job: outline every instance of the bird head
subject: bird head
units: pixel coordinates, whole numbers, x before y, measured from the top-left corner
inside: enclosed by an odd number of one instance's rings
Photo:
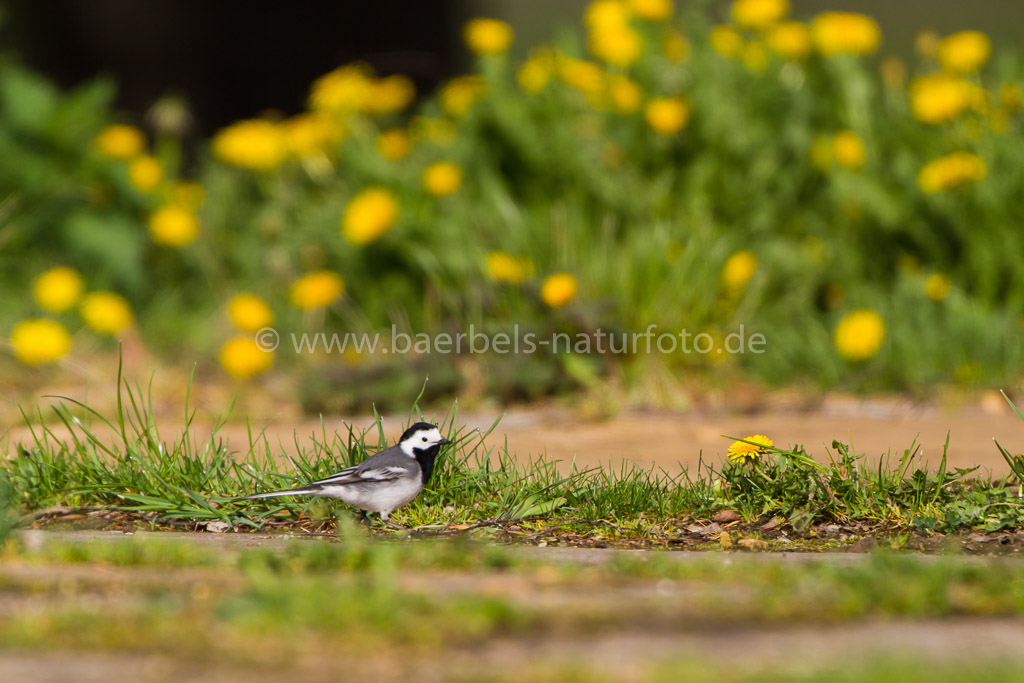
[[[453,443],[441,435],[438,426],[423,422],[410,426],[402,435],[399,441],[399,445],[402,451],[412,457],[421,457],[426,456],[435,457],[439,451],[441,446]]]

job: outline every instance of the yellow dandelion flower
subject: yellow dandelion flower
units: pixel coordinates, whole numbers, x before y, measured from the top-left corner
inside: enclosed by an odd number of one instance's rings
[[[789,5],[788,0],[735,0],[732,6],[732,16],[736,23],[744,28],[754,30],[762,30],[779,21],[789,12]]]
[[[164,178],[164,170],[162,165],[155,157],[148,155],[143,155],[134,160],[129,167],[129,179],[133,187],[140,192],[147,193],[153,192]]]
[[[398,202],[390,191],[381,187],[369,187],[356,194],[346,206],[342,220],[342,234],[353,245],[365,245],[379,238],[391,228],[397,219],[399,211]]]
[[[403,129],[397,128],[393,128],[381,132],[377,137],[375,145],[378,152],[382,157],[391,161],[397,161],[406,157],[410,152],[412,148],[412,144],[409,136]]]
[[[727,455],[730,461],[742,464],[750,462],[754,462],[762,456],[768,453],[774,446],[773,440],[766,436],[760,434],[745,437],[743,441],[736,441],[728,448]]]
[[[452,79],[440,90],[439,101],[443,111],[448,115],[454,118],[458,118],[464,115],[484,94],[486,90],[486,83],[483,78],[477,75],[464,75]]]
[[[524,257],[519,257],[503,251],[496,251],[488,254],[486,262],[488,275],[497,282],[506,282],[510,284],[519,284],[528,278],[533,273],[533,267],[529,260]]]
[[[989,39],[984,33],[972,30],[959,32],[946,37],[940,41],[937,47],[937,57],[943,68],[949,71],[962,74],[968,74],[977,71],[989,58],[991,54],[991,43]]]
[[[248,379],[264,372],[272,367],[274,362],[274,354],[263,349],[251,338],[247,336],[241,336],[230,339],[222,346],[219,357],[220,363],[231,376],[237,379]]]
[[[424,189],[430,194],[436,197],[444,197],[453,193],[461,186],[463,174],[461,168],[452,162],[437,162],[427,167],[422,173],[421,182]]]
[[[197,211],[203,204],[205,200],[205,190],[201,184],[191,181],[183,181],[175,183],[171,186],[168,199],[170,203],[181,207],[193,212]]]
[[[113,336],[132,325],[134,317],[131,307],[127,300],[119,294],[107,291],[97,291],[88,294],[83,298],[80,308],[80,314],[86,325],[98,333]]]
[[[719,25],[712,28],[710,35],[710,42],[714,50],[721,55],[728,58],[735,58],[739,56],[742,50],[744,42],[742,37],[733,27],[726,25]]]
[[[952,189],[983,180],[987,174],[987,168],[985,163],[981,158],[974,154],[966,152],[956,152],[928,163],[920,169],[917,178],[918,184],[923,192],[932,194]]]
[[[679,132],[687,125],[690,115],[690,106],[682,97],[665,97],[663,98],[654,98],[648,102],[645,112],[645,117],[648,124],[654,131],[662,135],[673,135]]]
[[[563,56],[559,61],[559,71],[561,79],[570,87],[582,93],[592,100],[600,97],[604,90],[606,82],[604,70],[597,64],[593,62]]]
[[[199,220],[195,212],[177,204],[169,204],[155,210],[149,217],[148,226],[150,235],[154,242],[161,245],[171,247],[182,247],[191,243],[197,238],[199,230]]]
[[[49,269],[38,276],[33,284],[32,291],[34,299],[45,310],[56,313],[68,311],[74,306],[81,296],[85,286],[82,276],[74,269],[64,266]]]
[[[16,357],[22,364],[34,366],[52,363],[64,357],[70,351],[71,337],[67,330],[58,322],[47,319],[28,319],[17,323],[11,331],[10,341]]]
[[[936,124],[952,121],[970,107],[975,98],[975,86],[961,78],[938,74],[917,77],[910,85],[910,96],[912,112],[916,118],[925,123]]]
[[[634,81],[624,76],[619,75],[611,78],[609,85],[609,96],[617,111],[624,113],[632,113],[638,109],[643,97],[643,92],[640,86]]]
[[[143,133],[135,127],[119,124],[113,124],[102,129],[96,139],[95,144],[102,154],[112,159],[127,160],[141,154],[145,147],[146,142]]]
[[[727,289],[733,292],[737,292],[743,289],[755,273],[758,266],[758,259],[750,250],[741,250],[733,254],[728,258],[723,266],[721,277],[722,282]]]
[[[534,50],[517,72],[517,82],[522,89],[528,93],[533,94],[541,92],[551,80],[555,70],[555,59],[551,50],[547,49]]]
[[[769,48],[784,60],[797,61],[804,59],[810,52],[812,47],[811,33],[809,28],[805,24],[798,21],[784,21],[770,27],[767,34],[766,39]]]
[[[317,111],[343,115],[365,110],[373,95],[373,73],[365,64],[353,64],[340,67],[320,77],[313,83],[309,99],[310,108]]]
[[[674,10],[674,4],[672,0],[629,0],[629,7],[633,15],[641,19],[649,21],[666,21],[672,17]]]
[[[503,21],[489,18],[476,18],[468,21],[464,28],[464,39],[471,52],[481,56],[488,56],[500,54],[506,52],[511,44],[514,36],[514,32],[509,24]]]
[[[326,153],[343,138],[342,129],[337,121],[321,113],[313,112],[296,115],[286,120],[281,127],[287,152],[298,159],[306,159]]]
[[[343,295],[346,287],[341,276],[330,270],[321,270],[304,275],[292,284],[289,295],[291,303],[297,308],[304,310],[323,308],[331,304]]]
[[[848,313],[841,319],[835,330],[835,335],[834,339],[837,350],[842,357],[851,361],[863,361],[874,357],[882,347],[886,334],[885,323],[879,314],[869,309],[860,309]]]
[[[925,280],[924,290],[927,297],[932,300],[938,302],[944,301],[948,296],[952,288],[952,283],[950,279],[947,275],[940,273],[933,273]]]
[[[820,52],[826,56],[841,54],[864,55],[871,54],[877,50],[881,41],[881,31],[875,19],[863,14],[842,12],[825,12],[816,16],[812,22],[812,33],[815,44]]]
[[[541,296],[544,302],[549,306],[553,308],[559,308],[564,306],[570,302],[575,296],[577,291],[577,282],[575,277],[568,273],[557,273],[547,277],[542,284],[541,292]]]
[[[866,149],[864,143],[853,131],[847,130],[837,133],[832,140],[832,151],[835,162],[840,166],[849,170],[857,170],[864,166],[866,158]]]
[[[628,25],[621,26],[607,26],[591,31],[588,43],[591,52],[604,62],[613,66],[625,68],[635,63],[643,53],[643,40],[640,34]]]
[[[284,162],[287,152],[287,140],[279,126],[267,120],[255,119],[240,121],[216,132],[211,142],[211,147],[214,157],[223,163],[255,171],[266,172],[276,169]]]
[[[587,7],[584,16],[584,23],[590,31],[611,27],[621,27],[628,24],[630,17],[630,6],[619,0],[596,0]]]
[[[416,93],[414,82],[407,76],[402,74],[396,74],[371,82],[371,88],[370,97],[366,104],[366,111],[373,114],[381,115],[399,112],[405,109],[414,101]]]
[[[274,320],[274,315],[269,305],[260,297],[254,294],[243,292],[232,297],[228,304],[228,315],[234,325],[242,331],[255,332],[272,324]]]
[[[689,44],[685,36],[681,33],[675,30],[669,30],[665,37],[663,44],[663,50],[666,57],[673,62],[682,62],[689,56]]]

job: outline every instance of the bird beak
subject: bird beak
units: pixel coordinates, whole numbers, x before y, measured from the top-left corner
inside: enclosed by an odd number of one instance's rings
[[[443,438],[437,443],[440,445],[449,445],[453,443],[452,441],[444,438]]]

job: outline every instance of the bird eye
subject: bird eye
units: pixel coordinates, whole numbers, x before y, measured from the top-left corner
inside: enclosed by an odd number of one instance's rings
[[[422,441],[425,442],[429,441],[428,440],[426,436],[422,437]]]

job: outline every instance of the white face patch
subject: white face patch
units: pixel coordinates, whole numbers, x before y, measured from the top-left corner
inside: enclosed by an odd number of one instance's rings
[[[435,427],[428,430],[424,429],[416,432],[410,437],[400,443],[401,450],[407,455],[415,458],[414,449],[424,450],[438,444],[443,438],[440,433],[439,429]]]

